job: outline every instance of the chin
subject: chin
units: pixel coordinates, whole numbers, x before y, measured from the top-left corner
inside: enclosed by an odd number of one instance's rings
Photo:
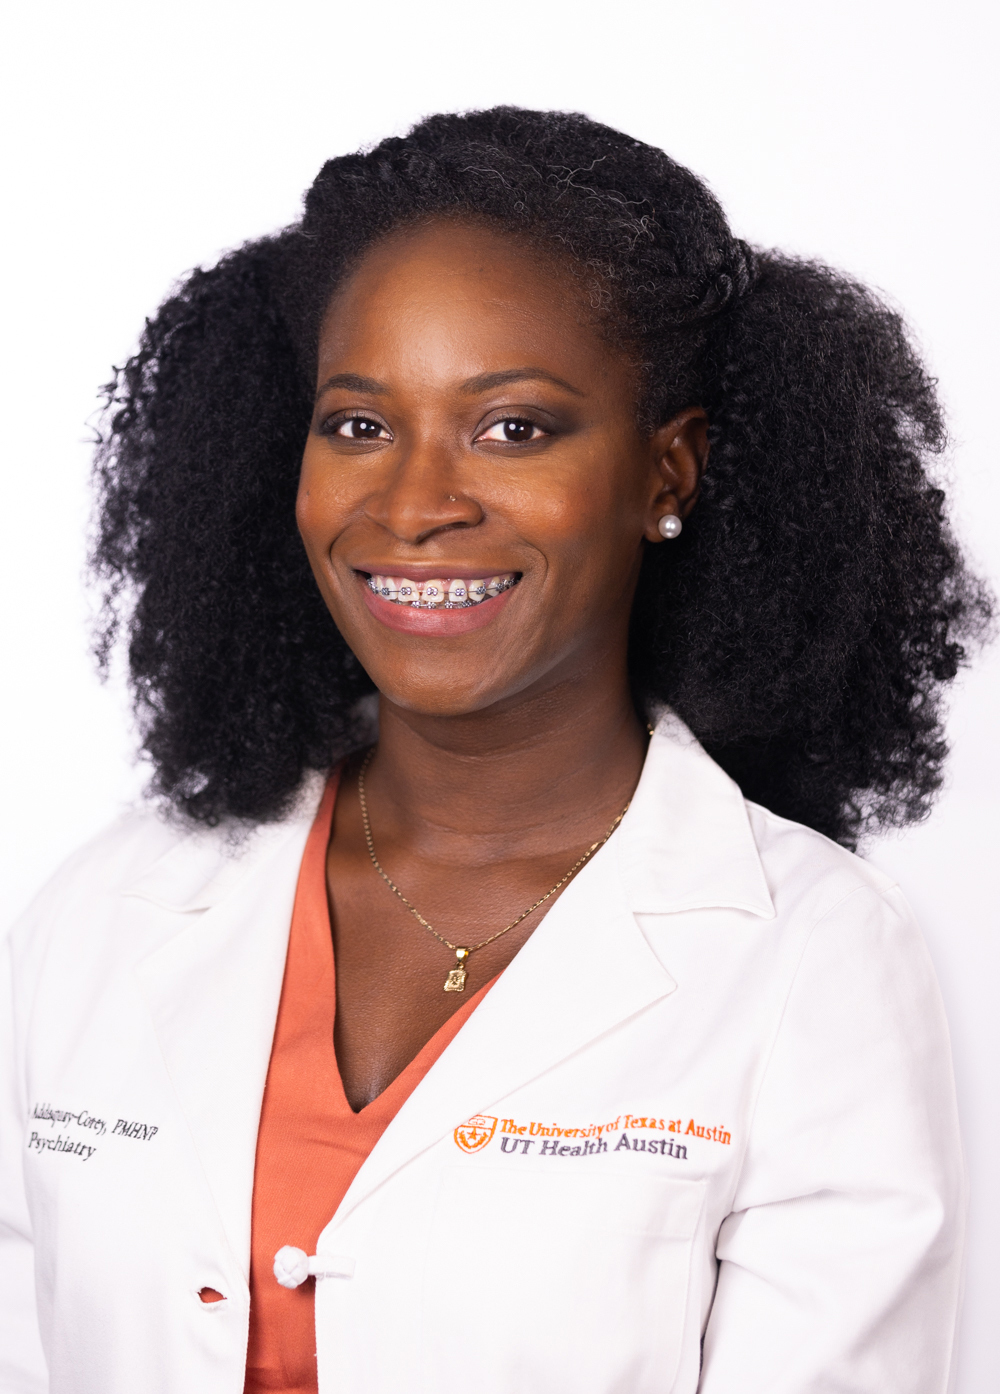
[[[428,718],[458,718],[478,713],[500,701],[506,693],[497,693],[492,686],[486,691],[480,688],[470,689],[467,682],[453,686],[442,685],[440,678],[428,683],[396,683],[376,684],[382,696],[397,708]]]
[[[411,665],[403,663],[391,666],[377,660],[365,668],[381,695],[396,708],[429,718],[459,718],[479,713],[502,704],[531,685],[539,675],[534,665],[529,673],[519,664],[515,671],[504,671],[498,660],[502,655],[485,652],[467,656],[460,662],[453,658],[436,665],[425,660]]]

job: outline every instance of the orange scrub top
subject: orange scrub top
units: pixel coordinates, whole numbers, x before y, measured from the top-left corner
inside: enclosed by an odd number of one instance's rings
[[[291,1290],[279,1285],[273,1275],[274,1255],[285,1244],[314,1255],[319,1236],[333,1216],[355,1176],[396,1113],[448,1045],[492,984],[488,984],[457,1010],[387,1088],[357,1114],[346,1100],[334,1049],[335,967],[326,880],[326,859],[340,770],[330,779],[306,843],[296,891],[284,977],[262,1107],[256,1154],[252,1211],[250,1322],[245,1394],[318,1394],[313,1277]]]

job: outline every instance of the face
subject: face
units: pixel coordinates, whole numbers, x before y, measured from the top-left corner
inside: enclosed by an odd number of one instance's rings
[[[568,271],[506,237],[478,227],[444,221],[393,235],[370,251],[328,306],[320,336],[315,411],[303,461],[296,517],[313,571],[335,623],[381,692],[400,708],[435,715],[464,715],[575,681],[598,665],[624,666],[628,620],[644,539],[662,545],[656,523],[667,512],[684,516],[693,503],[706,453],[704,413],[694,408],[649,437],[636,424],[636,375],[625,354],[611,348],[592,323],[578,284]]]

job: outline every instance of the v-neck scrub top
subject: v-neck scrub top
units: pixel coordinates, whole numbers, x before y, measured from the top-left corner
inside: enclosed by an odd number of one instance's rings
[[[356,1114],[346,1099],[334,1050],[335,966],[326,881],[326,858],[339,780],[338,770],[328,783],[306,843],[296,891],[283,984],[263,1100],[255,1163],[252,1215],[249,1336],[245,1394],[315,1394],[317,1383],[313,1278],[292,1290],[279,1285],[273,1274],[274,1253],[286,1244],[311,1253],[355,1176],[396,1113],[461,1028],[492,984],[487,984],[458,1009],[383,1092]]]

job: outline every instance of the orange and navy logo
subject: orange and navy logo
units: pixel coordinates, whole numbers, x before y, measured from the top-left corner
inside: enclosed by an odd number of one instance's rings
[[[494,1136],[498,1120],[493,1116],[475,1115],[455,1129],[454,1138],[457,1145],[466,1153],[474,1153],[486,1146]]]

